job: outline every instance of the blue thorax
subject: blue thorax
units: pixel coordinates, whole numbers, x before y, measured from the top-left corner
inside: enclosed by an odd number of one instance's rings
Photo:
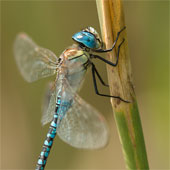
[[[94,49],[98,48],[98,42],[97,44],[96,39],[95,37],[92,33],[84,31],[81,31],[77,33],[72,36],[73,40],[74,40],[79,43],[80,43],[89,48]]]

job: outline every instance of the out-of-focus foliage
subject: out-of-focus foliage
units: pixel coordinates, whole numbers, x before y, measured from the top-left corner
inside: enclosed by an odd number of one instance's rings
[[[99,26],[95,1],[91,1],[2,1],[1,4],[1,131],[1,145],[2,143],[1,155],[2,169],[32,169],[34,168],[45,137],[49,126],[41,127],[40,123],[41,113],[41,107],[47,82],[56,78],[54,77],[49,78],[30,84],[24,81],[17,69],[13,54],[13,42],[18,32],[25,32],[31,36],[38,44],[53,51],[58,57],[65,48],[73,43],[71,37],[74,33],[87,26],[94,26],[99,32]],[[169,100],[169,64],[168,60],[169,28],[169,2],[163,1],[143,1],[124,1],[124,6],[129,45],[137,97],[141,116],[149,162],[151,169],[168,169],[169,153],[169,114],[168,110]],[[85,168],[94,169],[118,169],[125,168],[121,149],[114,121],[112,115],[109,100],[95,95],[90,72],[88,73],[83,87],[80,93],[82,97],[102,112],[108,121],[111,131],[110,141],[108,145],[105,149],[93,151],[78,150],[71,147],[64,143],[57,137],[55,140],[53,148],[49,158],[47,168],[60,169],[81,169]],[[104,63],[98,62],[97,66],[102,75],[107,79]],[[101,85],[100,89],[108,93]]]

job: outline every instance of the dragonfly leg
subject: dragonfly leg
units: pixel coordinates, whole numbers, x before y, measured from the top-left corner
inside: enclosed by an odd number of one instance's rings
[[[124,30],[125,30],[126,27],[123,27],[117,34],[116,39],[113,44],[111,48],[109,49],[101,49],[93,50],[93,51],[101,53],[108,52],[112,51],[116,44],[118,40],[120,33]]]
[[[124,38],[121,43],[120,43],[118,47],[118,51],[116,57],[116,63],[113,63],[105,59],[100,56],[91,54],[92,57],[99,59],[112,66],[116,67],[118,63],[119,57],[120,48],[123,43],[125,40]]]
[[[102,84],[105,86],[109,87],[109,85],[108,85],[104,82],[102,78],[98,72],[94,64],[92,62],[92,70],[94,70],[94,71]]]
[[[118,99],[126,103],[130,103],[130,102],[123,99],[119,96],[113,96],[105,94],[102,94],[98,91],[96,79],[94,67],[92,65],[92,74],[94,86],[95,91],[97,95],[106,97],[110,97]]]

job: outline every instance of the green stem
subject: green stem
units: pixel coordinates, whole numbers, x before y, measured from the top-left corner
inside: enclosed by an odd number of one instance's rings
[[[132,75],[130,60],[128,48],[127,38],[126,31],[125,31],[120,34],[119,40],[117,44],[118,46],[124,37],[125,38],[125,42],[121,47],[119,58],[119,62],[118,67],[114,68],[107,66],[108,77],[110,90],[111,95],[120,96],[122,98],[131,102],[130,104],[119,101],[120,100],[111,99],[111,102],[114,113],[115,118],[122,147],[127,168],[130,169],[149,169],[143,134],[142,129],[137,103],[133,86]],[[96,0],[101,30],[102,31],[103,41],[105,42],[106,48],[110,48],[114,41],[118,32],[125,26],[123,9],[121,0]],[[116,52],[118,47],[116,46],[113,52],[107,54],[108,59],[113,62],[115,61]]]

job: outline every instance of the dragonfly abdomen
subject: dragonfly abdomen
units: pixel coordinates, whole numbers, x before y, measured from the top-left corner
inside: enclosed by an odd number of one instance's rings
[[[49,128],[49,130],[47,134],[47,136],[44,142],[43,147],[43,148],[38,159],[37,165],[36,166],[36,170],[44,170],[44,168],[46,164],[47,159],[49,155],[53,142],[54,139],[56,135],[57,126],[58,114],[59,109],[61,101],[60,100],[60,96],[58,96],[56,104],[56,108],[54,116]]]

